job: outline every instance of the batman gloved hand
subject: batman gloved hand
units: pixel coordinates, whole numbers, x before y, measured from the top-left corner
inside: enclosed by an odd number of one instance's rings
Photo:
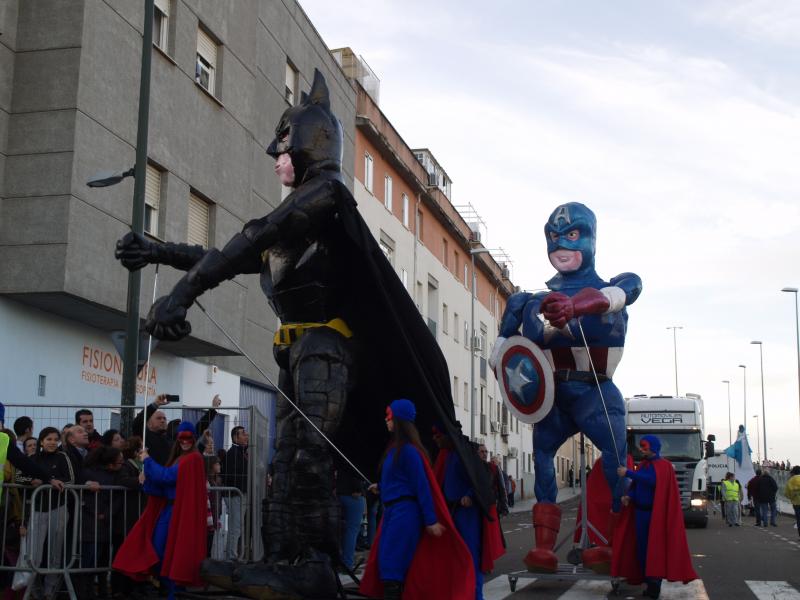
[[[570,319],[588,314],[601,314],[608,310],[610,303],[608,299],[600,290],[593,288],[584,288],[571,297],[559,292],[551,292],[542,300],[541,311],[544,317],[555,327],[559,329],[563,328]]]
[[[165,264],[184,271],[188,270],[200,260],[206,252],[201,245],[191,245],[183,243],[154,243],[142,235],[131,231],[116,242],[115,256],[129,272],[140,269],[148,264]]]

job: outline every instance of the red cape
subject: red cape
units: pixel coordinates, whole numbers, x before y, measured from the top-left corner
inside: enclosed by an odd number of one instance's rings
[[[667,460],[662,458],[651,462],[656,472],[656,483],[651,522],[649,532],[646,569],[643,575],[636,556],[634,512],[632,505],[623,509],[613,543],[613,549],[611,571],[612,576],[624,577],[631,583],[635,584],[643,582],[644,576],[664,579],[686,583],[698,578],[692,566],[684,525],[684,520],[679,491],[673,465]]]
[[[441,537],[436,537],[424,532],[421,537],[404,582],[403,600],[461,600],[474,597],[475,591],[475,574],[470,552],[457,532],[434,474],[424,455],[423,462],[431,490],[438,522],[444,526],[445,530]],[[378,554],[381,532],[379,526],[359,589],[362,594],[372,598],[383,598],[383,584],[380,578],[378,567]]]
[[[603,536],[607,541],[609,538],[609,517],[612,505],[611,493],[603,470],[602,457],[599,457],[595,462],[586,480],[587,511],[589,521]],[[574,542],[579,543],[582,529],[581,527],[582,507],[579,503],[576,521],[576,529],[574,535]],[[593,529],[589,528],[588,535],[590,543],[596,545],[607,545],[602,542]],[[632,458],[629,454],[627,460],[627,469],[633,469],[634,465]]]
[[[199,452],[193,452],[179,459],[176,494],[169,526],[169,531],[160,575],[169,579],[182,586],[205,586],[199,575],[200,564],[206,556],[207,508],[207,489],[203,459]],[[166,504],[166,498],[150,496],[145,510],[125,539],[117,554],[112,566],[132,579],[141,581],[148,579],[159,560],[152,543],[153,532],[159,515]]]
[[[480,567],[482,572],[486,573],[492,571],[496,560],[505,554],[505,545],[502,537],[500,520],[497,511],[496,504],[491,504],[487,515],[483,515],[482,519],[481,556]],[[446,462],[452,450],[441,448],[434,463],[433,472],[441,490],[443,491]]]

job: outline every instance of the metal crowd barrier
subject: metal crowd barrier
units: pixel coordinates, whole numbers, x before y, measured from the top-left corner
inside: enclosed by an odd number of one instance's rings
[[[65,485],[65,492],[59,492],[48,484],[33,487],[5,482],[2,486],[2,506],[3,526],[0,532],[0,571],[15,573],[26,572],[31,573],[23,599],[28,600],[35,588],[51,589],[55,594],[63,585],[72,600],[94,595],[94,577],[100,577],[106,581],[117,549],[145,507],[146,495],[139,491],[120,486]],[[241,491],[234,487],[213,486],[209,490],[219,512],[212,510],[215,521],[220,518],[221,526],[212,533],[220,538],[213,539],[212,556],[216,551],[218,558],[229,557],[243,560],[252,555],[250,539],[246,534],[250,511]],[[27,528],[26,534],[19,541],[25,540],[24,552],[20,551],[15,565],[4,564],[15,544],[14,536],[9,535],[8,523],[16,523],[17,519]],[[227,538],[231,522],[231,503],[239,503],[241,510],[240,536],[234,549]]]

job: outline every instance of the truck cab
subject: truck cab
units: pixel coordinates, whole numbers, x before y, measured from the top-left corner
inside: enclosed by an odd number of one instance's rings
[[[661,457],[670,461],[674,465],[686,525],[706,527],[708,520],[708,506],[707,489],[708,469],[706,457],[709,443],[713,447],[713,435],[706,443],[703,426],[704,417],[702,397],[688,393],[685,397],[661,396],[635,396],[626,400],[626,428],[628,449],[636,463],[643,459],[637,448],[641,437],[647,434],[655,434],[661,441]]]

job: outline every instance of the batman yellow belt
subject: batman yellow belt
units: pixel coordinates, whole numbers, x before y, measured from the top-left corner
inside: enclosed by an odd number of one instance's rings
[[[276,345],[290,345],[299,339],[308,330],[321,327],[328,327],[338,332],[346,338],[350,338],[353,334],[345,322],[341,318],[336,318],[324,323],[288,323],[281,326],[275,333],[273,343]]]

